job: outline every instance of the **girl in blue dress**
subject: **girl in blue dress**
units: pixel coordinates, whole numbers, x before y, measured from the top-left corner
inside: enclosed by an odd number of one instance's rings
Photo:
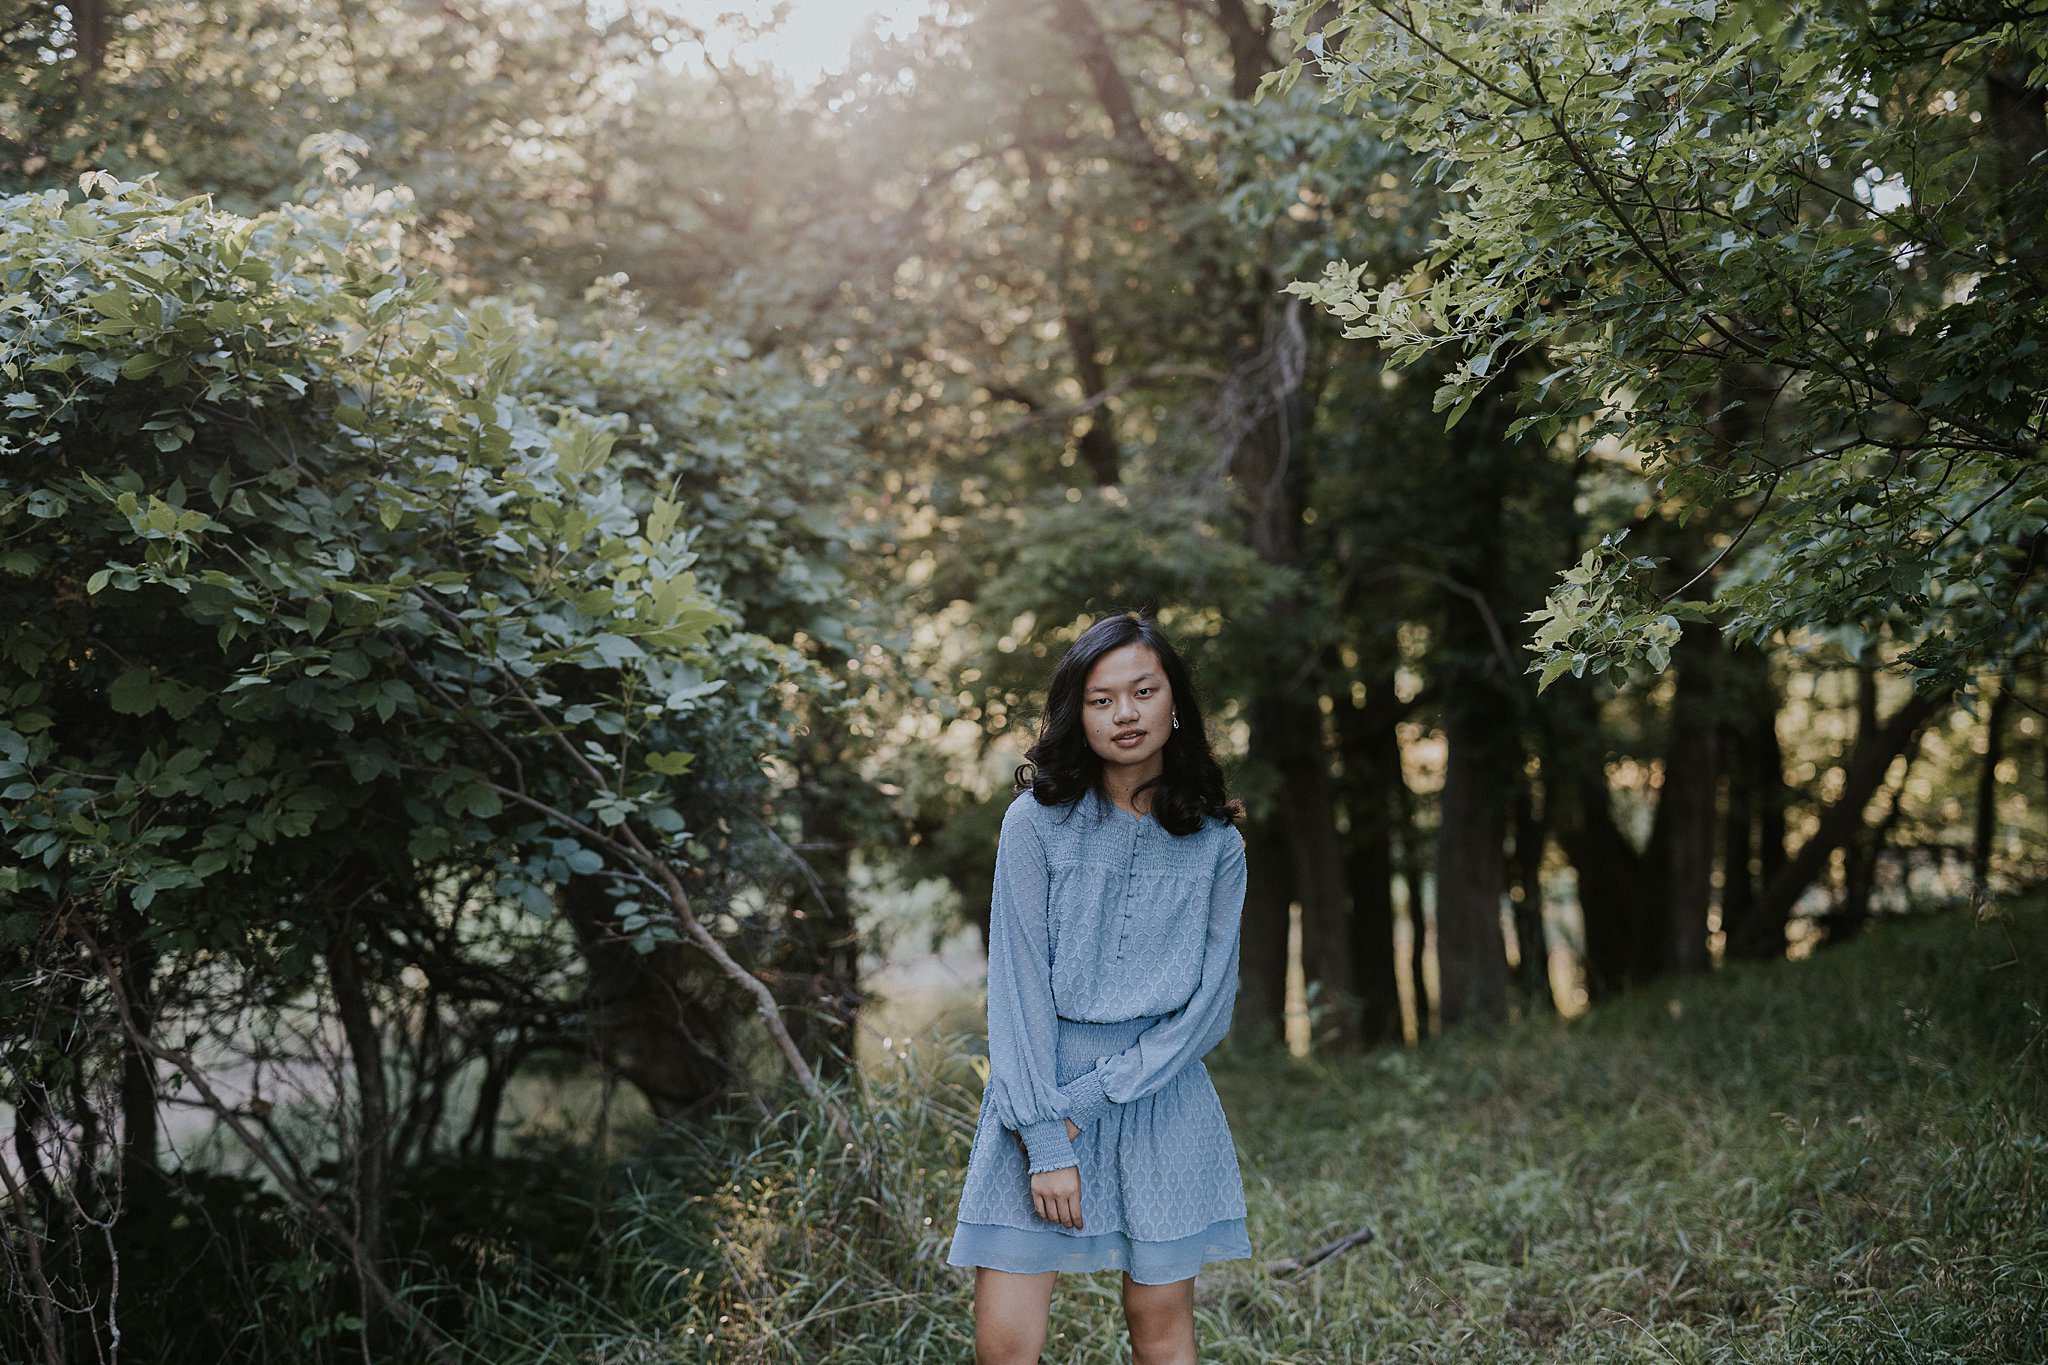
[[[1238,1154],[1203,1058],[1227,1033],[1235,1004],[1246,871],[1241,804],[1227,796],[1184,663],[1151,616],[1127,612],[1095,623],[1064,655],[1050,680],[1044,720],[1001,823],[991,907],[987,1015],[990,1067],[947,1261],[974,1268],[977,1361],[1034,1362],[1044,1344],[1055,1272],[1118,1268],[1136,1362],[1153,1365],[1194,1361],[1193,1281],[1203,1263],[1251,1256]]]

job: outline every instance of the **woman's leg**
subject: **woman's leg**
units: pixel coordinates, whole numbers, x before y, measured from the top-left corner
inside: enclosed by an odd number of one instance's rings
[[[1057,1272],[1019,1273],[976,1267],[974,1296],[975,1358],[978,1365],[1036,1365],[1046,1340],[1050,1305]]]
[[[1126,1273],[1123,1278],[1123,1304],[1133,1351],[1134,1365],[1196,1365],[1197,1351],[1193,1315],[1195,1277],[1160,1285],[1140,1283]]]

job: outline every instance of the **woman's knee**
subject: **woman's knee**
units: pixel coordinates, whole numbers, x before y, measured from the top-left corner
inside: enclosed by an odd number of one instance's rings
[[[1194,1359],[1195,1337],[1192,1308],[1192,1280],[1156,1287],[1125,1279],[1124,1306],[1127,1326],[1137,1365],[1164,1365]]]
[[[1036,1365],[1045,1343],[1046,1329],[1043,1324],[1033,1325],[1027,1322],[1005,1322],[984,1320],[976,1323],[975,1342],[975,1365]]]

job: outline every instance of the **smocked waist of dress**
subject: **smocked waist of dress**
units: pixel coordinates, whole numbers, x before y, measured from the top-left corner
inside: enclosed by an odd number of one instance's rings
[[[1088,1021],[1056,1016],[1055,1064],[1056,1083],[1063,1085],[1092,1069],[1098,1059],[1122,1051],[1149,1028],[1168,1016],[1164,1014],[1150,1014],[1117,1021]]]

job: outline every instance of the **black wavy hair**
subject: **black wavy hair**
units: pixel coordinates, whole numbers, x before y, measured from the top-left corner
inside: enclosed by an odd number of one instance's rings
[[[1221,769],[1214,757],[1191,671],[1149,611],[1125,611],[1097,620],[1068,649],[1053,670],[1036,740],[1013,775],[1013,794],[1030,790],[1042,805],[1074,805],[1091,789],[1107,799],[1102,780],[1104,762],[1088,744],[1082,716],[1083,691],[1092,668],[1103,655],[1133,642],[1143,642],[1156,655],[1165,674],[1179,727],[1171,729],[1162,753],[1162,772],[1138,789],[1152,791],[1151,814],[1160,826],[1178,837],[1198,830],[1206,814],[1234,823],[1246,814],[1241,802],[1229,796]]]

